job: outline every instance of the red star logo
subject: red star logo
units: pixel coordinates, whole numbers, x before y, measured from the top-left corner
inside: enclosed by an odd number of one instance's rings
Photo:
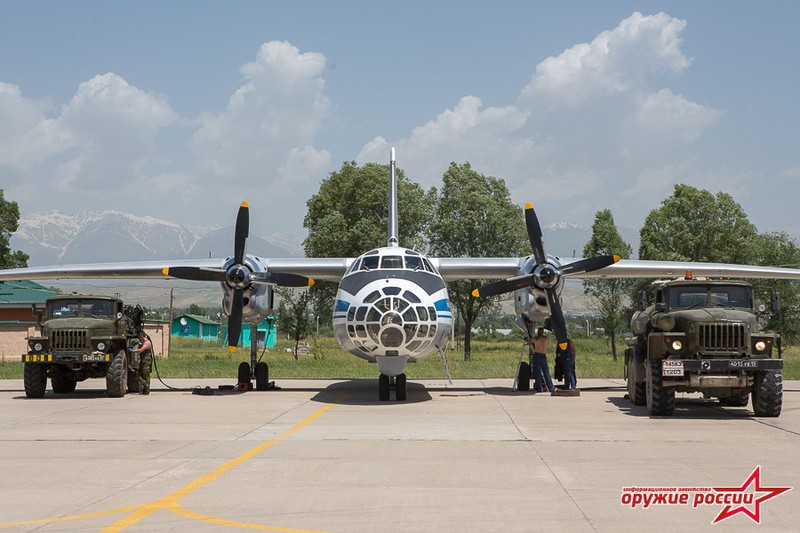
[[[792,489],[794,487],[765,487],[761,486],[760,473],[760,465],[758,465],[746,480],[740,487],[726,487],[714,488],[715,492],[727,493],[753,494],[753,502],[754,510],[750,509],[744,505],[739,505],[735,507],[732,505],[727,505],[719,514],[712,523],[717,523],[733,516],[740,512],[751,518],[755,523],[760,524],[762,503]],[[747,490],[753,485],[753,490]],[[759,497],[760,493],[765,495]]]

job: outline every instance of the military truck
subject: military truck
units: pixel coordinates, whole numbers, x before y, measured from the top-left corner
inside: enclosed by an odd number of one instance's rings
[[[90,378],[106,378],[106,393],[112,397],[123,397],[127,390],[137,393],[140,386],[136,373],[138,365],[138,354],[132,354],[127,350],[138,345],[137,331],[141,326],[142,313],[139,307],[124,306],[121,299],[104,296],[56,296],[46,301],[44,310],[33,308],[42,335],[27,337],[28,353],[21,356],[24,363],[24,387],[27,398],[40,398],[44,396],[48,376],[51,381],[53,393],[70,393],[75,390],[77,382]]]
[[[639,293],[631,323],[632,337],[626,339],[625,374],[629,399],[636,405],[647,405],[650,415],[669,416],[673,414],[676,392],[700,392],[707,398],[717,398],[721,405],[744,407],[752,396],[752,407],[756,416],[775,417],[780,416],[782,405],[782,377],[781,340],[779,334],[760,331],[758,315],[766,311],[766,306],[755,307],[752,286],[744,282],[725,280],[695,279],[688,272],[684,279],[654,282],[654,300],[649,305],[645,290]],[[773,294],[772,309],[775,313],[779,306],[777,294]]]

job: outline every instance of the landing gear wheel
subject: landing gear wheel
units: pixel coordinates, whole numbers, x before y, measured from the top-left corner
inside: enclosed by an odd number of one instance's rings
[[[127,368],[127,355],[125,350],[120,350],[114,357],[107,368],[106,375],[106,388],[108,396],[113,397],[124,397],[126,390],[128,369]]]
[[[246,362],[241,362],[238,367],[238,379],[237,381],[240,389],[250,390],[252,386],[251,379],[251,373],[250,364]]]
[[[396,390],[396,401],[406,401],[407,397],[407,378],[405,374],[401,372],[396,378],[395,388]]]
[[[530,391],[531,369],[530,364],[525,362],[519,362],[518,370],[517,391]]]
[[[761,417],[777,417],[781,414],[782,406],[782,372],[770,371],[756,373],[754,380],[752,399],[754,414]]]
[[[27,398],[42,398],[45,394],[47,378],[45,365],[34,363],[25,363],[24,368],[24,387]]]
[[[59,394],[75,392],[77,382],[71,375],[70,371],[65,372],[54,367],[51,373],[51,384],[53,392]]]
[[[654,416],[670,416],[674,413],[675,395],[675,387],[663,387],[663,378],[661,374],[661,360],[652,360],[646,367],[646,401],[649,413]]]
[[[260,362],[256,364],[255,370],[256,390],[259,391],[264,391],[268,390],[269,386],[269,370],[267,362]]]
[[[379,401],[389,401],[390,385],[390,380],[388,376],[384,374],[380,374],[379,379]]]

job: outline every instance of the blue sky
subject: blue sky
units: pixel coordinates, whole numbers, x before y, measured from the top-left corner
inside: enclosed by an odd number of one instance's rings
[[[597,210],[611,208],[619,225],[637,228],[679,182],[732,194],[761,231],[783,231],[800,238],[795,206],[800,192],[800,107],[797,100],[800,47],[800,2],[691,1],[435,2],[322,2],[182,1],[69,2],[4,0],[0,2],[0,162],[0,189],[26,213],[115,209],[191,224],[230,225],[241,200],[249,201],[255,234],[301,233],[306,201],[328,174],[350,160],[387,162],[389,146],[397,146],[399,166],[424,187],[437,186],[450,161],[469,161],[477,171],[506,179],[515,202],[532,201],[544,225],[564,220],[590,226]]]

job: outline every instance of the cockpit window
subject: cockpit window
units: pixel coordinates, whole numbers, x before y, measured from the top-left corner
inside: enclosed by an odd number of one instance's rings
[[[405,259],[406,267],[407,269],[416,270],[422,269],[423,267],[422,259],[418,256],[407,256]]]
[[[381,268],[390,269],[403,269],[403,262],[402,257],[398,256],[384,256],[381,261]]]
[[[372,256],[365,256],[361,263],[361,270],[368,270],[377,269],[379,264],[379,258],[376,254]]]
[[[430,272],[436,272],[429,260],[425,258],[423,258],[423,261],[425,269]]]

